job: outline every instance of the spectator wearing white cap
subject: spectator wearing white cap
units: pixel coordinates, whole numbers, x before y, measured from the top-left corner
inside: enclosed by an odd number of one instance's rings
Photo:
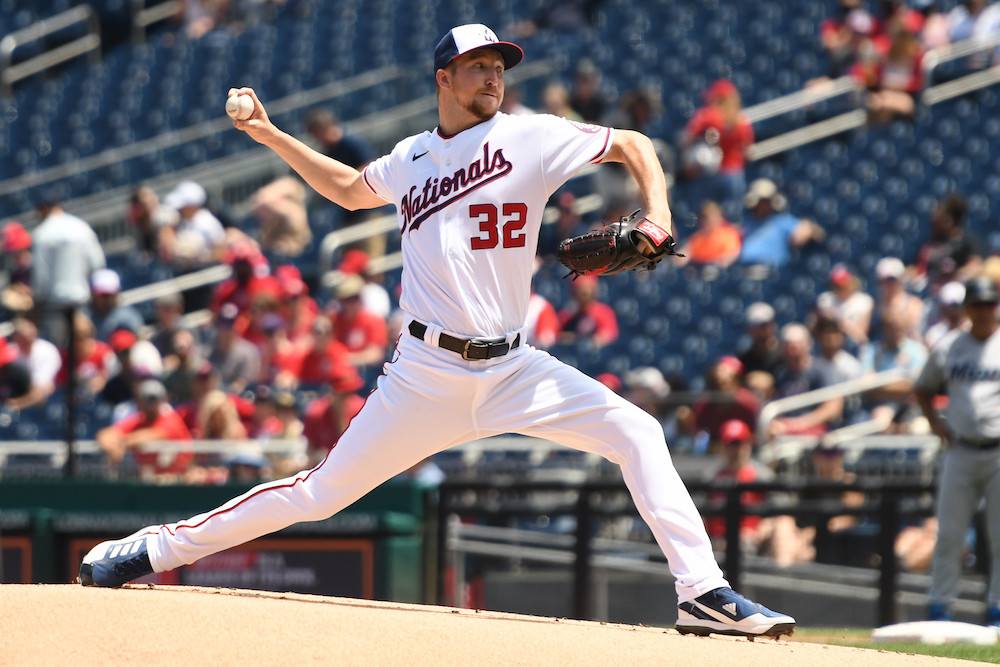
[[[121,282],[119,274],[112,269],[105,268],[94,272],[91,278],[91,288],[92,298],[90,316],[95,326],[96,338],[104,342],[110,342],[111,334],[116,330],[125,329],[137,335],[145,323],[142,315],[135,307],[118,303],[121,290]]]
[[[851,340],[854,346],[859,347],[867,343],[875,302],[873,297],[862,289],[860,278],[844,264],[838,263],[833,266],[829,274],[830,289],[821,293],[817,298],[816,309],[819,316],[835,319],[844,334]]]
[[[905,266],[898,257],[884,257],[876,263],[875,271],[878,287],[876,303],[876,312],[879,319],[885,318],[887,313],[891,313],[894,318],[899,320],[906,336],[915,340],[921,340],[920,326],[924,313],[924,303],[920,298],[907,292],[904,281]]]
[[[961,282],[953,281],[940,286],[936,300],[936,321],[925,330],[923,341],[927,348],[931,348],[947,334],[955,330],[969,330],[970,323],[963,305],[965,294],[965,287]]]
[[[797,217],[787,211],[787,201],[773,181],[763,178],[753,182],[744,198],[744,203],[749,212],[743,219],[744,234],[739,263],[754,265],[765,265],[776,268],[788,264],[792,257],[792,251],[803,247],[812,242],[821,242],[826,238],[825,230],[812,220]]]
[[[746,309],[744,320],[750,343],[738,356],[739,361],[743,364],[744,372],[749,373],[759,371],[767,372],[772,378],[781,364],[780,344],[777,335],[777,325],[775,319],[775,311],[769,304],[762,302],[755,302]]]
[[[207,193],[201,185],[193,181],[184,181],[176,186],[164,199],[164,205],[178,211],[177,224],[166,224],[160,228],[159,239],[160,258],[177,271],[186,272],[199,269],[218,261],[225,243],[226,234],[223,225],[207,207]]]

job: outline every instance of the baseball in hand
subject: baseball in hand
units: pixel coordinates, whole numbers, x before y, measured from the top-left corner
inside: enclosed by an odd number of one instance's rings
[[[250,118],[254,110],[254,104],[253,100],[249,95],[241,94],[237,94],[228,97],[225,108],[228,115],[235,120],[246,120]]]

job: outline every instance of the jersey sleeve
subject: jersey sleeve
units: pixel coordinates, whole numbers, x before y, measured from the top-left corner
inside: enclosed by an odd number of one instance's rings
[[[391,181],[390,174],[391,155],[386,155],[381,157],[367,165],[362,171],[362,176],[367,186],[378,196],[387,202],[392,203],[392,190],[390,185]]]
[[[406,155],[415,138],[411,137],[398,143],[391,152],[368,163],[362,170],[362,176],[367,186],[378,196],[388,203],[394,203],[395,182],[396,174],[400,171],[397,167]]]
[[[572,121],[559,117],[548,115],[540,115],[532,118],[543,124],[542,159],[545,186],[549,193],[553,192],[586,165],[600,163],[612,145],[614,133],[612,128]]]
[[[955,335],[948,335],[932,348],[925,363],[914,384],[915,388],[929,393],[936,394],[941,392],[945,384],[946,357],[955,339]]]

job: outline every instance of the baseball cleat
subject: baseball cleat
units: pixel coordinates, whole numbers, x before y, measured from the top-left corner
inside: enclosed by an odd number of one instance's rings
[[[146,528],[130,536],[119,540],[106,541],[94,547],[83,559],[80,566],[78,580],[81,585],[102,587],[117,588],[130,581],[153,572],[146,544],[146,539],[153,529]]]
[[[719,588],[704,594],[688,602],[680,603],[678,607],[678,619],[675,627],[680,633],[704,636],[711,634],[745,636],[751,639],[758,636],[767,636],[777,638],[783,635],[791,635],[796,627],[794,618],[773,611],[744,597],[730,588]]]
[[[927,620],[934,621],[951,621],[952,617],[948,609],[947,605],[939,603],[934,603],[929,605],[928,609]]]

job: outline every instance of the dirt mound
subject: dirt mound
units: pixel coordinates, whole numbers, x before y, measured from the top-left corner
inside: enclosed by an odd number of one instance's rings
[[[371,666],[567,665],[571,666],[719,664],[769,667],[968,664],[934,658],[785,641],[683,636],[673,630],[436,607],[251,591],[164,586],[132,586],[116,590],[85,588],[75,585],[4,585],[0,587],[0,664],[155,665],[317,664]]]

